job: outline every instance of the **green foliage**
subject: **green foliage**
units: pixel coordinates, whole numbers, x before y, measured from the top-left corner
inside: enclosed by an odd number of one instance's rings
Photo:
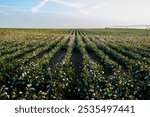
[[[0,99],[150,99],[150,51],[150,34],[149,30],[105,29],[71,29],[8,29],[0,29]],[[61,53],[61,55],[55,58],[55,55],[63,49],[66,49],[65,53]],[[57,64],[51,65],[52,59],[56,59]],[[73,53],[75,56],[75,52],[82,56],[76,56],[73,59]]]

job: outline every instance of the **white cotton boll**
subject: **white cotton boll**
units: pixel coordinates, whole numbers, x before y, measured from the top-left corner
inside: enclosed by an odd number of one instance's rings
[[[19,94],[22,95],[24,93],[21,91],[19,91]]]
[[[27,84],[28,89],[29,88],[32,87],[32,84]]]
[[[8,90],[10,88],[6,87],[5,86],[5,90]]]

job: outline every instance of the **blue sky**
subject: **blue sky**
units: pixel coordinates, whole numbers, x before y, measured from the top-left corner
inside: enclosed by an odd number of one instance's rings
[[[94,28],[111,26],[118,25],[127,25],[146,24],[150,24],[150,15],[148,15],[150,10],[150,0],[0,0],[0,27],[5,27],[38,28],[74,28]]]

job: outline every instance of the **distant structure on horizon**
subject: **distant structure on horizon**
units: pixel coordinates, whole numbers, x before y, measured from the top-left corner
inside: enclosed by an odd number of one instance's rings
[[[133,29],[131,28],[136,29],[150,29],[150,25],[130,25],[128,26],[113,26],[110,28],[130,28]]]

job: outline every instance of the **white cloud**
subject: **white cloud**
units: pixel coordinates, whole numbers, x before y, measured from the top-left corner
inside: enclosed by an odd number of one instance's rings
[[[5,11],[1,10],[0,9],[0,14],[7,15],[9,15],[9,13]]]
[[[9,15],[16,12],[30,12],[30,10],[28,8],[24,7],[19,7],[7,5],[0,5],[0,14],[7,15]]]
[[[60,4],[69,8],[71,8],[75,9],[81,13],[85,15],[89,15],[90,14],[101,7],[101,5],[107,1],[109,0],[98,0],[94,2],[92,1],[94,0],[77,0],[74,2],[69,2],[66,0],[44,0],[41,2],[36,6],[32,8],[32,13],[36,13],[38,12],[40,8],[44,7],[46,4],[46,3],[51,2],[55,3]]]
[[[44,6],[49,0],[44,0],[41,2],[36,6],[32,8],[32,13],[34,13],[38,12],[38,10]]]
[[[9,15],[9,12],[7,10],[14,7],[11,6],[1,5],[0,6],[0,14],[7,15]]]

